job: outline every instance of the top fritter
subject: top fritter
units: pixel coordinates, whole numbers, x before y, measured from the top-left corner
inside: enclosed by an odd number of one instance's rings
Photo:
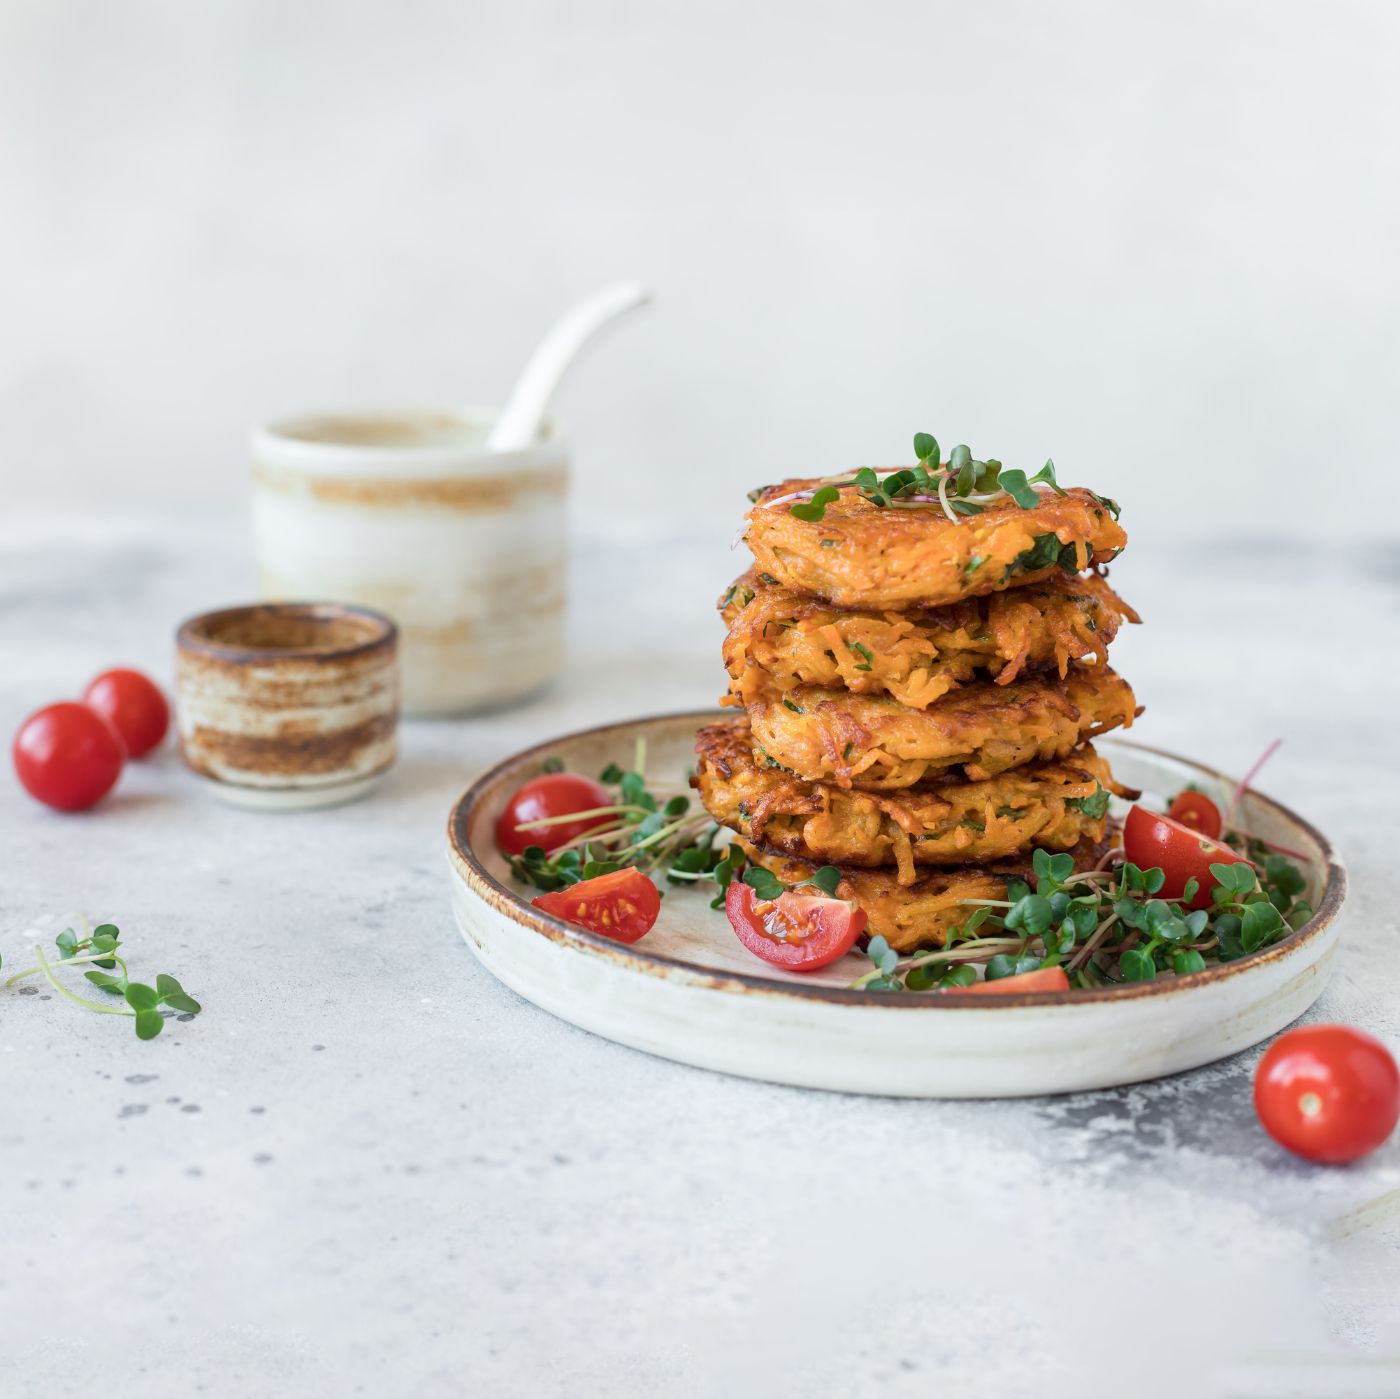
[[[746,538],[761,573],[780,585],[822,598],[839,607],[903,609],[941,606],[1046,579],[1060,570],[1075,573],[1114,558],[1127,543],[1113,503],[1082,487],[1063,490],[1054,484],[1052,467],[1027,482],[1023,472],[999,472],[999,463],[970,463],[986,470],[985,488],[956,495],[948,484],[967,476],[966,466],[959,470],[955,462],[942,467],[933,464],[882,476],[868,469],[837,485],[820,479],[790,480],[760,491],[747,518]]]

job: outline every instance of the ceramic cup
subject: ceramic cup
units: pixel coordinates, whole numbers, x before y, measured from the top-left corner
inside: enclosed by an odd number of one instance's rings
[[[396,628],[389,618],[368,609],[329,604],[280,604],[237,607],[203,614],[184,622],[177,633],[176,708],[181,750],[187,764],[221,796],[237,804],[266,808],[318,807],[348,801],[365,794],[395,761],[399,699]]]
[[[454,713],[516,699],[552,678],[561,668],[565,609],[568,457],[562,445],[546,438],[525,450],[491,453],[485,447],[492,411],[411,411],[326,414],[281,420],[255,433],[253,441],[253,518],[260,593],[266,598],[322,597],[372,607],[393,616],[400,629],[404,708],[414,714]]]

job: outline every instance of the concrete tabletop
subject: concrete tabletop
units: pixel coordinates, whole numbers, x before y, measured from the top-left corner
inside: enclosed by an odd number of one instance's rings
[[[143,1044],[123,1021],[74,1008],[48,989],[0,994],[0,1393],[18,1396],[508,1396],[963,1395],[1392,1396],[1400,1394],[1400,1140],[1350,1169],[1319,1169],[1282,1154],[1255,1124],[1249,1086],[1259,1050],[1169,1081],[1067,1098],[985,1103],[904,1102],[803,1091],[710,1075],[622,1048],[548,1017],[491,979],[458,937],[448,906],[442,834],[450,803],[479,769],[518,747],[597,722],[711,704],[722,687],[713,599],[739,566],[724,545],[622,528],[582,541],[575,557],[573,649],[565,677],[530,705],[462,720],[406,723],[401,763],[372,800],[329,811],[269,816],[212,802],[169,751],[129,770],[104,806],[75,818],[40,808],[0,771],[0,953],[9,969],[27,965],[28,927],[76,911],[120,924],[134,972],[174,972],[206,1011]],[[1359,556],[1285,540],[1246,548],[1224,541],[1127,554],[1113,579],[1148,622],[1120,637],[1113,660],[1148,707],[1133,736],[1241,772],[1273,737],[1286,741],[1258,783],[1334,837],[1352,874],[1339,971],[1310,1018],[1359,1024],[1400,1050],[1395,689],[1400,620],[1400,551]],[[0,521],[0,732],[111,664],[137,665],[168,682],[174,626],[184,615],[252,595],[246,543],[237,522],[32,514]]]

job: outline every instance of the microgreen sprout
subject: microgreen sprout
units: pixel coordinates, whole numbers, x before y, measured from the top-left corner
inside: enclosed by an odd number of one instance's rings
[[[767,901],[775,900],[791,890],[814,888],[827,897],[834,897],[841,877],[839,869],[833,866],[824,866],[814,871],[811,876],[793,885],[787,885],[763,866],[751,863],[742,873],[742,882],[752,887],[760,900]]]
[[[957,444],[943,464],[939,443],[931,433],[915,433],[913,443],[917,463],[914,467],[884,470],[862,467],[851,476],[822,478],[814,485],[764,502],[765,509],[787,504],[790,514],[805,522],[823,521],[828,506],[840,499],[840,487],[855,486],[860,497],[880,509],[938,506],[953,523],[983,512],[989,503],[1010,499],[1023,509],[1034,509],[1041,497],[1035,486],[1045,484],[1057,495],[1066,495],[1056,480],[1054,464],[1049,459],[1033,477],[1018,469],[1006,470],[999,461],[974,459],[969,446]],[[1118,505],[1104,497],[1093,497],[1117,518]]]
[[[796,518],[811,522],[819,521],[824,517],[826,506],[839,498],[839,492],[834,486],[824,486],[817,490],[810,500],[802,504],[795,504],[790,509],[790,513]]]
[[[1161,868],[1142,869],[1116,854],[1094,870],[1076,871],[1072,855],[1036,850],[1031,861],[1035,884],[1010,880],[1005,900],[964,899],[970,915],[950,931],[943,947],[900,957],[882,936],[872,937],[866,951],[873,968],[852,984],[855,989],[923,991],[971,983],[978,964],[989,981],[1044,967],[1063,966],[1074,989],[1152,980],[1161,975],[1186,975],[1249,955],[1281,939],[1313,916],[1303,872],[1278,854],[1258,849],[1259,865],[1233,862],[1210,865],[1213,882],[1209,909],[1188,909],[1198,890],[1192,881],[1177,901],[1159,898],[1166,876]]]
[[[133,1019],[136,1036],[145,1041],[160,1035],[165,1023],[164,1009],[191,1016],[201,1013],[201,1004],[186,993],[176,978],[164,973],[157,975],[154,986],[131,980],[128,967],[119,949],[123,946],[118,926],[107,922],[90,929],[82,919],[80,932],[68,926],[53,939],[58,955],[56,960],[49,958],[40,942],[34,945],[37,964],[13,974],[3,983],[6,991],[30,976],[43,975],[56,992],[80,1007],[100,1013],[118,1015]],[[105,1002],[77,995],[57,974],[58,970],[85,967],[84,978],[108,996]]]
[[[618,790],[616,804],[530,823],[532,828],[577,821],[581,816],[608,818],[601,827],[547,852],[543,846],[531,845],[521,855],[507,857],[515,878],[547,892],[631,866],[653,878],[677,885],[711,882],[718,888],[710,907],[721,909],[729,886],[736,877],[752,887],[761,899],[776,899],[787,889],[814,889],[833,897],[841,874],[833,865],[819,868],[807,879],[788,887],[760,865],[749,864],[739,844],[719,840],[723,829],[703,812],[693,814],[685,792],[649,782],[645,774],[645,750],[640,745],[631,770],[609,762],[597,780]]]
[[[528,829],[547,839],[549,826],[578,821],[580,817],[599,818],[598,827],[559,846],[529,845],[521,855],[508,858],[515,877],[547,892],[634,865],[649,876],[677,885],[714,879],[723,889],[734,871],[728,847],[717,843],[721,828],[704,813],[691,811],[691,800],[684,788],[652,782],[646,777],[646,745],[640,740],[630,769],[609,762],[597,780],[616,790],[614,802],[585,811],[531,822]]]

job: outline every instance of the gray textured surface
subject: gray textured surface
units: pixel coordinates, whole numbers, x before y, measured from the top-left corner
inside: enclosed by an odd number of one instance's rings
[[[1255,1054],[1156,1085],[1057,1100],[948,1104],[859,1099],[730,1080],[659,1061],[576,1031],[515,998],[478,967],[453,929],[440,843],[450,801],[481,766],[516,747],[590,722],[709,703],[719,690],[718,633],[709,605],[737,559],[678,539],[593,541],[576,560],[574,652],[568,677],[530,707],[475,719],[406,726],[403,762],[373,801],[339,810],[269,817],[209,802],[170,754],[128,772],[116,797],[91,815],[64,818],[35,806],[0,772],[0,953],[16,965],[30,921],[76,908],[121,923],[136,969],[175,971],[208,1009],[149,1044],[46,993],[0,996],[0,1390],[19,1395],[508,1395],[963,1394],[1394,1395],[1400,1393],[1400,1142],[1351,1170],[1321,1171],[1283,1157],[1255,1127],[1247,1091]],[[1137,735],[1238,771],[1276,734],[1287,741],[1262,783],[1339,841],[1354,879],[1341,969],[1314,1017],[1360,1023],[1400,1048],[1395,799],[1400,746],[1392,721],[1400,551],[1359,561],[1296,546],[1191,546],[1168,558],[1125,557],[1115,580],[1149,622],[1120,640],[1115,659],[1149,707]],[[169,635],[181,615],[247,595],[242,536],[214,522],[26,519],[0,523],[0,732],[113,662],[169,673]]]

